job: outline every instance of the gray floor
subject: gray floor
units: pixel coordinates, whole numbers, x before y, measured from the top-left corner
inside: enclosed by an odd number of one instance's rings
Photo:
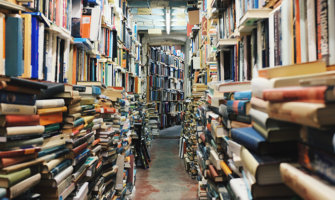
[[[185,170],[183,160],[178,157],[178,145],[179,139],[171,138],[172,137],[179,137],[181,129],[181,126],[176,126],[161,131],[162,137],[164,138],[157,138],[152,141],[152,147],[150,151],[152,160],[149,169],[137,169],[136,180],[135,187],[136,185],[135,200],[193,200],[197,199],[197,180],[192,180]]]

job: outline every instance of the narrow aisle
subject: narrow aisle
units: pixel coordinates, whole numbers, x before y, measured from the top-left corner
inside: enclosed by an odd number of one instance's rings
[[[184,168],[183,160],[178,157],[178,139],[155,139],[152,143],[151,155],[151,159],[152,159],[150,168],[145,170],[143,169],[137,169],[136,182],[136,187],[135,200],[192,200],[197,199],[197,181],[192,179],[186,172]]]

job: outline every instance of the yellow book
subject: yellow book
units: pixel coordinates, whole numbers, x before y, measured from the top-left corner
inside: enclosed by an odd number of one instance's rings
[[[260,69],[258,72],[260,77],[268,79],[276,78],[281,77],[287,77],[300,75],[304,75],[317,73],[326,72],[327,70],[326,63],[324,62],[308,62],[310,63],[297,64],[285,66],[280,66],[272,68]]]
[[[24,48],[23,46],[24,52],[24,71],[22,75],[23,78],[31,78],[31,33],[32,28],[31,23],[32,25],[31,19],[31,15],[29,14],[21,14],[22,20],[23,18],[24,34],[23,36],[24,40]]]

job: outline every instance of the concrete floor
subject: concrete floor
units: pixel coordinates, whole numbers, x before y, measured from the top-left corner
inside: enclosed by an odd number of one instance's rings
[[[178,157],[178,139],[168,139],[164,137],[166,139],[158,138],[152,141],[151,156],[151,160],[150,168],[145,170],[143,169],[137,169],[136,180],[135,200],[193,200],[197,199],[197,181],[191,179],[189,175],[186,172],[184,168],[183,160]],[[181,127],[173,127],[168,131],[164,130],[164,135],[171,136],[176,135],[175,131],[179,129],[179,136]]]

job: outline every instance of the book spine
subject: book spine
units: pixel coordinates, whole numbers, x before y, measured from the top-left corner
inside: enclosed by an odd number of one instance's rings
[[[17,197],[25,192],[39,183],[41,179],[41,174],[38,173],[28,178],[9,188],[10,196],[9,196],[11,199]]]
[[[20,156],[29,155],[34,154],[40,151],[42,149],[38,147],[36,148],[29,148],[20,150],[8,151],[0,151],[0,157],[3,158],[8,158]]]
[[[7,127],[6,130],[8,136],[15,135],[19,135],[36,134],[41,134],[43,133],[45,129],[44,126],[39,125],[37,126],[30,126],[14,127]]]
[[[7,104],[2,103],[0,104],[1,114],[10,115],[17,115],[15,114],[22,115],[35,115],[37,110],[36,107],[37,106],[25,106],[23,105]]]
[[[31,106],[35,105],[36,96],[34,95],[24,94],[8,92],[2,92],[0,96],[0,99],[2,103],[14,104],[25,105],[31,105]]]
[[[63,107],[65,104],[64,99],[52,99],[48,100],[38,100],[36,101],[36,105],[38,109],[45,108],[50,108]]]
[[[28,116],[20,115],[6,115],[6,127],[19,126],[28,126],[39,125],[39,119],[40,121],[39,115],[32,115]]]
[[[274,89],[264,90],[263,93],[263,100],[268,101],[280,102],[285,101],[307,100],[315,100],[324,101],[325,99],[325,91],[327,90],[327,86],[319,86],[321,87],[303,88],[289,88],[283,89],[277,88],[279,89]]]
[[[243,92],[235,92],[234,95],[234,99],[237,100],[250,100],[252,95],[250,94],[252,94],[251,91],[247,91]]]
[[[67,160],[58,165],[54,168],[51,170],[50,171],[51,177],[54,177],[66,168],[70,166],[72,164],[71,160]]]
[[[228,112],[233,113],[240,115],[246,115],[247,113],[246,106],[249,102],[250,101],[236,100],[231,100],[227,101],[227,106]]]
[[[55,176],[54,180],[56,181],[57,185],[68,176],[70,176],[72,173],[74,169],[72,166],[70,166],[68,167],[57,175]]]
[[[81,152],[86,148],[87,148],[88,144],[89,143],[85,143],[81,145],[72,150],[75,155],[77,155]]]

